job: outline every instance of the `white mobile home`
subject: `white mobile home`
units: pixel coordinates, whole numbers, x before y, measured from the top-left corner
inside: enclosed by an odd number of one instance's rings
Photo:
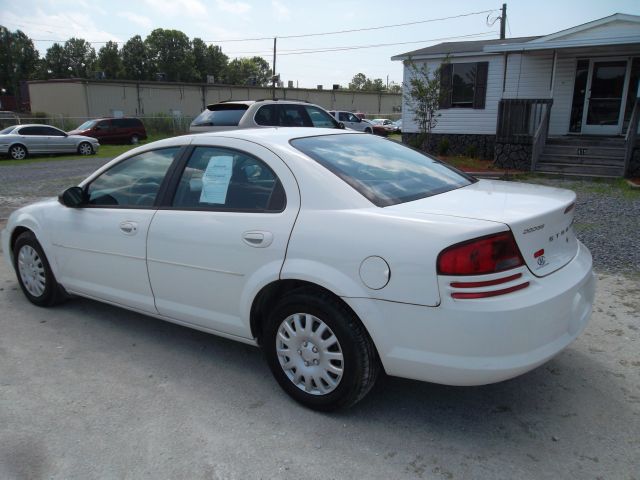
[[[634,147],[640,111],[637,99],[640,75],[640,16],[615,14],[604,18],[545,36],[445,43],[395,56],[391,60],[411,60],[416,63],[425,62],[431,71],[441,67],[441,88],[446,88],[440,107],[438,121],[427,149],[434,151],[445,138],[453,153],[463,154],[471,148],[479,155],[494,159],[499,167],[600,175],[640,174],[640,152]],[[411,108],[405,99],[403,106],[403,133],[410,136],[418,131]],[[405,85],[412,70],[405,66]]]

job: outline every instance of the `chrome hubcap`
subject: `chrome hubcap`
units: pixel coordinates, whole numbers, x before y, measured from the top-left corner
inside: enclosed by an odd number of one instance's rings
[[[91,153],[92,149],[88,144],[82,144],[80,147],[80,153],[83,155],[88,155]]]
[[[26,154],[26,152],[23,148],[19,147],[14,147],[12,150],[12,155],[13,159],[21,159],[25,158]]]
[[[313,315],[302,313],[296,313],[286,318],[279,326],[276,338],[276,350],[279,362],[284,372],[294,385],[301,390],[313,395],[325,395],[333,391],[338,386],[343,375],[344,361],[340,344],[337,338],[330,328],[321,320]]]
[[[44,266],[42,261],[35,249],[28,245],[24,245],[20,250],[18,256],[18,269],[23,284],[26,289],[32,296],[37,297],[41,296],[44,292],[46,283]]]

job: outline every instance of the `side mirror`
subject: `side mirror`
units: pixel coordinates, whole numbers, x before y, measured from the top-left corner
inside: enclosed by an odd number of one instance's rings
[[[338,122],[338,128],[341,129],[345,129],[345,126],[343,122]]]
[[[74,186],[67,189],[59,195],[58,199],[61,204],[67,207],[72,208],[77,208],[82,206],[86,204],[88,200],[87,195],[83,188],[78,186]]]

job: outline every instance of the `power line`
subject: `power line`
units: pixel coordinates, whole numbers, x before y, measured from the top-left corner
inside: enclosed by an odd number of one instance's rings
[[[402,42],[376,44],[343,46],[320,48],[293,49],[287,50],[280,50],[279,55],[293,55],[311,53],[333,52],[340,51],[382,47],[431,42],[484,36],[491,35],[495,35],[495,31],[489,31],[485,32],[482,32],[464,35],[448,37],[435,38],[423,40]],[[228,52],[227,55],[256,54],[266,54],[265,50],[260,51]]]
[[[369,31],[406,26],[428,23],[466,17],[476,15],[494,12],[497,9],[490,9],[481,11],[473,12],[452,16],[430,19],[422,20],[404,23],[379,26],[344,30],[335,31],[292,35],[278,36],[276,37],[282,39],[293,38],[299,38],[321,36]],[[205,43],[224,43],[229,42],[252,41],[272,39],[273,36],[269,37],[265,37],[241,39],[213,40],[206,40]]]
[[[497,9],[489,9],[487,10],[472,12],[451,16],[416,21],[403,23],[361,28],[335,31],[310,33],[308,34],[284,35],[274,35],[266,37],[260,37],[233,39],[203,40],[206,43],[219,43],[238,42],[271,40],[275,37],[282,39],[300,38],[322,36],[361,32],[366,31],[370,31],[407,26],[429,23],[454,19],[489,13],[497,11]],[[47,39],[32,39],[33,42],[63,42],[67,40]],[[106,44],[108,41],[87,41],[87,43],[94,44]],[[20,21],[23,23],[38,23],[32,22]],[[39,24],[47,26],[54,27],[53,25]]]

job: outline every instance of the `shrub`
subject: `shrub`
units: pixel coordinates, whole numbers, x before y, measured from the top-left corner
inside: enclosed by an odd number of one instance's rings
[[[468,145],[465,150],[465,156],[472,158],[476,158],[478,154],[477,153],[477,146],[472,144],[473,145]]]
[[[437,148],[438,154],[438,155],[443,156],[447,155],[449,151],[450,146],[450,142],[447,138],[443,138],[439,143]]]

